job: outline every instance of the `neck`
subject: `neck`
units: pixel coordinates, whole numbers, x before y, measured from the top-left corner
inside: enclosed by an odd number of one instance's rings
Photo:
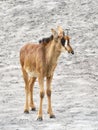
[[[53,39],[50,43],[49,42],[45,48],[46,56],[46,64],[48,65],[52,64],[56,64],[59,56],[61,52],[57,50],[56,45],[55,47],[56,44],[54,40]]]

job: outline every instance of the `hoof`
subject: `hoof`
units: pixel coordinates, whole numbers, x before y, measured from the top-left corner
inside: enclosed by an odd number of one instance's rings
[[[44,119],[42,117],[38,117],[37,119],[38,121],[42,121]]]
[[[24,111],[25,114],[29,114],[29,111],[27,110]]]
[[[31,108],[31,111],[36,111],[36,108]]]
[[[50,115],[50,118],[56,118],[55,115]]]

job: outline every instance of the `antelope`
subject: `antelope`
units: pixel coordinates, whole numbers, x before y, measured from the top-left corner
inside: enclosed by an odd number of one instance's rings
[[[24,113],[29,113],[29,111],[30,107],[32,111],[35,111],[36,109],[33,99],[33,92],[34,84],[37,78],[38,78],[38,80],[40,91],[40,100],[38,113],[37,120],[41,121],[42,119],[43,121],[43,113],[42,109],[43,103],[43,99],[45,94],[44,83],[44,78],[46,78],[46,93],[48,101],[48,107],[47,111],[50,117],[51,118],[55,118],[55,116],[52,109],[51,98],[51,84],[53,77],[54,71],[57,65],[58,57],[60,56],[61,52],[66,52],[74,54],[74,52],[70,44],[70,39],[68,35],[66,37],[64,31],[60,25],[57,29],[57,32],[55,29],[51,29],[52,34],[51,36],[47,38],[43,38],[43,39],[39,41],[39,44],[33,43],[28,43],[21,48],[20,53],[20,62],[23,75],[23,77],[25,84],[25,88],[26,100],[24,108]]]

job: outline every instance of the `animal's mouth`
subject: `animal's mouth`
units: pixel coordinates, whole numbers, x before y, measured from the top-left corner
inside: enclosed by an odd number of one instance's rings
[[[68,51],[69,54],[70,52],[73,56],[74,52],[75,51]]]

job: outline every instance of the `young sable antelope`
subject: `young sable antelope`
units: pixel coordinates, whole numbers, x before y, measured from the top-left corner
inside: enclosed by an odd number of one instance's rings
[[[50,117],[51,118],[55,118],[55,116],[52,109],[51,100],[51,84],[55,68],[57,64],[58,57],[59,57],[62,51],[66,51],[70,53],[74,54],[74,52],[70,44],[70,40],[69,36],[65,36],[65,34],[62,28],[60,27],[58,27],[58,32],[57,32],[53,29],[51,29],[52,33],[52,35],[51,36],[47,38],[42,38],[44,39],[40,40],[40,44],[37,44],[29,43],[23,46],[20,51],[20,59],[21,67],[25,84],[26,101],[25,105],[24,110],[25,113],[29,113],[29,108],[31,108],[31,110],[35,110],[36,109],[34,104],[33,97],[33,91],[34,83],[36,80],[37,77],[38,79],[38,80],[40,88],[40,102],[39,107],[37,120],[42,120],[43,118],[42,110],[43,100],[45,94],[44,85],[44,79],[46,76],[46,92],[48,100],[48,110],[47,110]]]

